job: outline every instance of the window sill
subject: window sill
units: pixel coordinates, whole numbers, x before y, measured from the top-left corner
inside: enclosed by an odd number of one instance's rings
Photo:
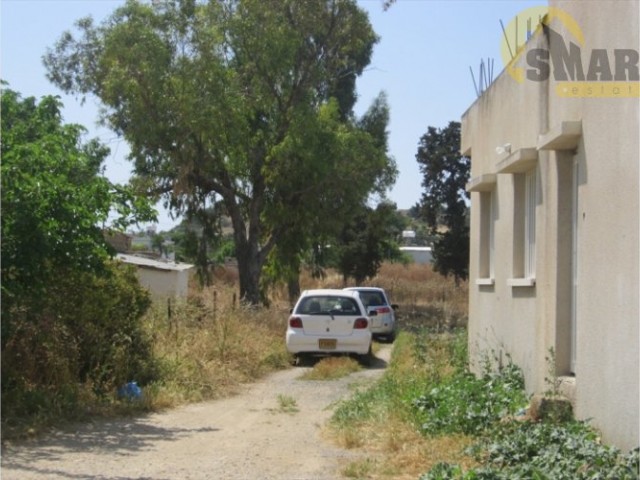
[[[475,280],[476,285],[483,286],[492,286],[496,283],[494,278],[479,278]]]
[[[531,287],[535,286],[536,282],[536,281],[535,277],[531,277],[527,278],[512,278],[507,280],[507,285],[513,287]]]

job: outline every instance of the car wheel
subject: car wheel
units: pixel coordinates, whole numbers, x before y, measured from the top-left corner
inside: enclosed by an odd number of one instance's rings
[[[300,367],[301,367],[305,366],[309,364],[309,357],[304,354],[300,353],[294,355],[294,365]]]
[[[375,358],[372,351],[372,347],[370,344],[369,351],[365,354],[359,355],[358,358],[359,362],[364,366],[370,367],[373,363],[374,358]]]

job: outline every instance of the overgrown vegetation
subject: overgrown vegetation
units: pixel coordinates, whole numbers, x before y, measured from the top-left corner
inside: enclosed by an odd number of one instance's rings
[[[156,305],[146,318],[146,328],[153,333],[153,354],[159,363],[161,371],[158,380],[144,387],[147,408],[155,409],[174,406],[182,403],[223,397],[229,395],[242,383],[258,378],[267,372],[286,367],[290,364],[290,357],[285,348],[283,337],[286,326],[286,312],[277,308],[267,309],[253,309],[240,305],[235,299],[235,288],[231,285],[222,283],[222,278],[216,277],[216,288],[204,289],[184,302],[173,304],[169,315],[166,305]]]
[[[62,123],[60,100],[51,96],[22,99],[17,92],[2,88],[2,190],[2,427],[3,438],[22,431],[36,430],[56,419],[93,413],[106,403],[105,394],[135,373],[146,382],[156,375],[148,338],[139,321],[150,303],[146,292],[141,289],[133,272],[112,262],[100,226],[114,212],[119,226],[154,218],[154,213],[145,199],[136,196],[129,187],[113,184],[102,175],[102,163],[110,150],[95,140],[83,141],[84,127]]]
[[[476,454],[484,465],[466,472],[457,465],[445,463],[438,465],[430,472],[422,476],[420,480],[454,480],[491,479],[501,480],[524,479],[574,480],[603,479],[630,480],[638,478],[639,457],[637,449],[623,455],[618,449],[600,443],[597,432],[586,423],[573,421],[559,424],[555,423],[526,421],[504,423],[492,429],[491,435],[482,438],[475,448]]]
[[[290,358],[282,341],[287,312],[280,309],[251,309],[241,306],[235,299],[235,275],[225,277],[223,272],[218,272],[216,289],[203,289],[183,302],[157,303],[143,315],[150,300],[139,286],[132,270],[113,265],[113,277],[108,280],[90,277],[62,277],[52,289],[57,293],[47,298],[53,312],[68,312],[63,316],[49,316],[46,323],[32,324],[26,318],[17,325],[18,331],[3,351],[2,438],[6,440],[36,434],[53,425],[100,416],[110,416],[168,408],[184,403],[228,396],[242,383],[253,380],[270,371],[289,366]],[[118,397],[118,386],[136,380],[142,389],[142,399],[132,400]]]
[[[343,475],[355,478],[416,478],[422,473],[421,480],[522,479],[638,479],[638,449],[623,455],[617,448],[600,444],[597,432],[585,422],[529,419],[521,414],[528,400],[523,388],[523,377],[517,366],[509,362],[499,372],[490,368],[491,362],[487,360],[483,375],[476,377],[467,372],[466,337],[463,329],[450,333],[423,332],[403,332],[397,340],[391,363],[382,379],[371,388],[360,391],[337,408],[332,419],[331,431],[335,439],[345,447],[366,449],[367,454],[364,458],[349,465],[343,470]]]
[[[103,276],[69,270],[60,272],[60,278],[47,288],[47,295],[41,299],[42,308],[36,313],[16,308],[12,313],[12,333],[5,338],[2,353],[2,438],[30,430],[35,431],[63,418],[80,418],[108,409],[114,398],[112,392],[120,385],[133,377],[146,383],[158,376],[157,366],[151,356],[151,343],[149,333],[141,326],[140,319],[149,305],[147,293],[140,288],[135,274],[131,269],[112,263]]]
[[[524,382],[521,372],[514,364],[510,363],[502,370],[498,372],[486,371],[480,378],[470,373],[463,371],[449,378],[444,379],[427,392],[414,400],[413,404],[417,410],[416,417],[421,423],[421,428],[426,434],[460,433],[471,435],[479,435],[491,429],[494,424],[509,415],[513,415],[527,404],[527,398],[524,392]]]

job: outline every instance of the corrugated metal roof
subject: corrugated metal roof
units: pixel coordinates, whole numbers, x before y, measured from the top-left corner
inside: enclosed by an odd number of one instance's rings
[[[122,254],[117,254],[116,258],[125,263],[132,264],[142,268],[146,268],[170,271],[182,271],[189,270],[195,266],[191,264],[170,261],[153,259],[134,255]]]
[[[431,247],[417,246],[404,246],[399,248],[402,251],[413,251],[418,252],[423,251],[428,252],[426,251],[430,251],[433,249]]]

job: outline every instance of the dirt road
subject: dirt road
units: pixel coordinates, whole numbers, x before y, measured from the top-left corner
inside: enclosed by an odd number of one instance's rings
[[[372,367],[336,381],[306,381],[299,378],[307,368],[296,368],[276,373],[257,383],[244,387],[242,393],[229,399],[190,405],[170,411],[137,418],[81,425],[71,431],[61,431],[27,444],[5,446],[2,453],[2,479],[89,479],[112,480],[240,479],[331,480],[339,478],[340,467],[356,456],[355,452],[340,449],[324,441],[320,434],[322,426],[330,417],[335,403],[351,394],[351,385],[375,379],[381,375],[388,360],[391,348],[385,345],[377,355],[379,359]],[[288,412],[283,407],[282,399],[294,399],[297,412]]]

